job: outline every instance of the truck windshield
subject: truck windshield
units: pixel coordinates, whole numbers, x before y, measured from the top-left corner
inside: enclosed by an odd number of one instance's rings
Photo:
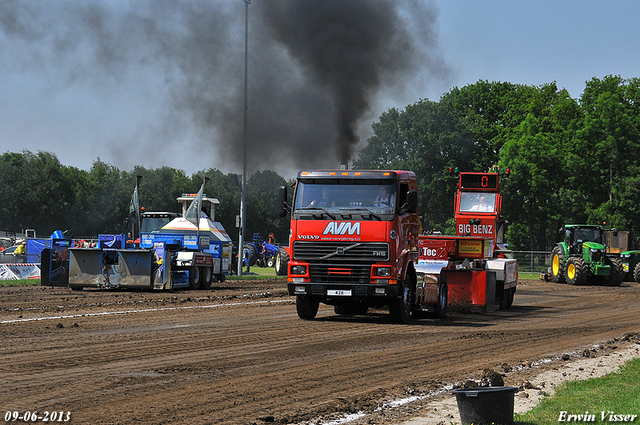
[[[495,207],[496,193],[478,192],[460,192],[460,203],[459,212],[495,212]]]
[[[377,214],[394,214],[396,207],[396,187],[393,180],[316,180],[308,182],[299,181],[297,186],[294,205],[294,212],[301,212],[315,209],[324,210],[331,213],[338,213],[348,211],[366,211]]]
[[[150,233],[159,231],[163,227],[171,221],[175,217],[169,216],[158,217],[148,216],[143,216],[141,223],[141,233]]]

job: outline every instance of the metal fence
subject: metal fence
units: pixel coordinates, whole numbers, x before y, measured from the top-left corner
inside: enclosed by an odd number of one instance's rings
[[[551,253],[546,251],[512,251],[513,256],[518,260],[518,270],[522,272],[546,272],[551,264]]]

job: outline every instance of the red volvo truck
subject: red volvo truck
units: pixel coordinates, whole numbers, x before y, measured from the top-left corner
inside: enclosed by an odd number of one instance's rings
[[[430,311],[441,317],[446,314],[447,302],[446,282],[441,279],[425,281],[416,271],[420,225],[418,214],[417,185],[415,173],[408,171],[353,170],[316,170],[298,172],[291,206],[287,204],[287,187],[281,187],[279,193],[280,216],[291,215],[287,270],[288,293],[296,296],[296,307],[299,318],[310,320],[316,317],[320,303],[332,305],[336,314],[364,314],[369,307],[388,306],[391,315],[397,322],[409,322],[413,314],[422,311]]]
[[[448,284],[448,296],[450,304],[461,305],[475,312],[491,312],[499,308],[509,308],[512,304],[517,285],[518,273],[517,260],[512,258],[504,243],[504,235],[506,223],[502,215],[502,198],[500,194],[499,181],[501,173],[497,172],[476,173],[472,172],[455,173],[458,181],[454,202],[457,234],[449,236],[433,235],[419,235],[419,269],[433,278],[437,276],[444,276]],[[508,177],[508,170],[501,175]]]

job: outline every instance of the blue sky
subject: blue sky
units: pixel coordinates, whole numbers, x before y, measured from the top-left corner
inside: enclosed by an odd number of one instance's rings
[[[191,38],[221,53],[218,57],[200,66],[207,71],[197,75],[183,74],[185,64],[206,60],[202,54],[185,55],[177,46],[170,56],[160,58],[147,42],[151,29],[170,24],[172,13],[160,13],[150,6],[170,4],[171,0],[144,3],[149,9],[135,10],[140,2],[85,0],[83,20],[105,22],[106,31],[93,31],[85,37],[74,27],[79,19],[74,8],[80,0],[53,2],[41,11],[43,3],[27,0],[0,4],[0,152],[25,150],[54,152],[63,164],[88,170],[97,158],[128,172],[135,164],[155,169],[164,166],[182,169],[190,174],[206,168],[217,168],[224,172],[242,172],[230,151],[239,149],[224,142],[230,137],[222,128],[230,118],[212,107],[200,113],[193,104],[234,103],[231,86],[242,87],[244,3],[240,0],[212,0],[225,23],[219,33],[203,39]],[[402,0],[406,13],[425,12],[430,16],[431,40],[428,56],[438,64],[413,68],[404,85],[386,84],[378,89],[368,112],[362,115],[358,128],[359,148],[370,134],[370,124],[390,107],[403,108],[423,97],[435,100],[455,86],[462,87],[480,80],[504,81],[535,86],[555,81],[559,88],[566,88],[572,97],[579,98],[587,80],[612,74],[628,78],[638,77],[640,44],[640,1],[510,1]],[[265,33],[256,18],[266,0],[253,0],[250,9],[251,80],[254,88],[269,85],[269,79],[286,74],[272,64],[288,62],[282,49],[266,48]],[[311,159],[303,162],[289,155],[287,146],[272,145],[258,154],[267,160],[251,168],[273,169],[290,178],[296,169],[313,165],[332,166],[321,151],[314,151]],[[288,116],[263,127],[264,132],[282,125],[303,126],[324,112],[319,110],[304,117]],[[196,21],[206,11],[193,14],[190,22],[179,27],[181,31],[212,23]],[[285,82],[305,78],[303,69],[286,75]],[[261,112],[249,103],[250,119]],[[281,59],[264,66],[265,57]],[[312,85],[308,92],[323,98]],[[181,97],[184,88],[193,92]],[[185,62],[171,63],[177,56]],[[420,15],[411,19],[420,24]],[[143,27],[153,20],[156,26]],[[162,40],[155,48],[170,41]]]
[[[624,78],[638,77],[640,61],[637,54],[640,46],[640,27],[637,22],[640,15],[640,2],[632,1],[480,1],[436,0],[439,11],[438,24],[441,49],[445,59],[454,69],[453,85],[462,86],[479,80],[502,81],[530,85],[538,85],[556,81],[559,88],[566,88],[572,97],[579,98],[585,86],[585,82],[595,77],[601,78],[609,74],[620,75]]]

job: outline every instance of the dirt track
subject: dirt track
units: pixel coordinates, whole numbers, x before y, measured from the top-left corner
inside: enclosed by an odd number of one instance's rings
[[[300,423],[326,420],[359,410],[371,413],[353,423],[397,423],[421,414],[419,403],[400,412],[384,411],[372,412],[385,402],[440,389],[445,385],[481,377],[483,369],[525,366],[517,378],[524,382],[535,370],[553,365],[529,366],[543,359],[554,359],[566,352],[579,357],[582,351],[600,343],[602,351],[625,342],[613,339],[640,331],[640,284],[625,283],[620,287],[579,287],[521,280],[512,308],[485,315],[452,313],[445,320],[421,319],[410,325],[391,324],[383,311],[350,318],[334,315],[332,308],[322,305],[316,321],[301,321],[296,314],[293,299],[286,294],[284,280],[265,282],[227,282],[209,291],[189,291],[169,293],[74,291],[64,288],[26,287],[0,287],[0,383],[0,411],[70,411],[72,424],[123,424]]]

